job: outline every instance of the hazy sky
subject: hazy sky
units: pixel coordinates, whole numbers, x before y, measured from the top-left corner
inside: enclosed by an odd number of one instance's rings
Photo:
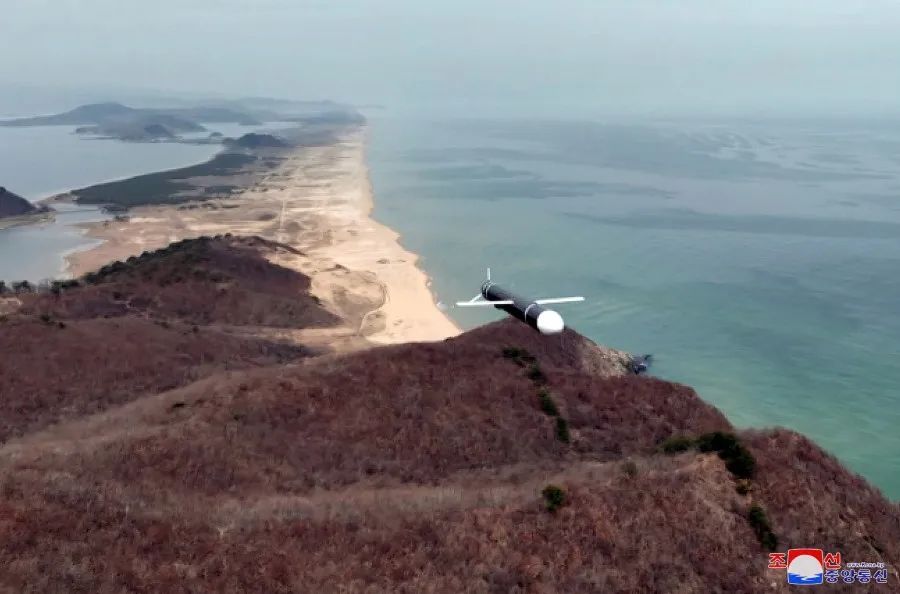
[[[560,109],[583,113],[815,113],[864,114],[900,111],[900,3],[896,0],[491,0],[0,0],[4,17],[0,25],[0,94],[7,100],[23,86],[144,90],[161,94],[179,92],[331,98],[359,103],[383,103],[398,109],[407,107],[483,111],[512,105],[517,113],[545,114]]]

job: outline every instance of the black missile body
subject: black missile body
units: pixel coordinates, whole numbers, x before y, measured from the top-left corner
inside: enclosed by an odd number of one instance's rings
[[[533,300],[527,300],[499,286],[488,280],[483,283],[481,291],[482,295],[486,301],[513,302],[509,304],[494,305],[498,308],[535,329],[545,334],[559,333],[564,328],[562,319],[557,312],[545,308]]]

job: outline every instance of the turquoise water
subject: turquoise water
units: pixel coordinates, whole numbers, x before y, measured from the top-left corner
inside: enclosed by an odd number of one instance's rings
[[[601,343],[639,353],[655,353],[654,374],[689,384],[739,426],[787,426],[807,434],[896,499],[900,497],[900,207],[900,126],[891,123],[805,122],[662,123],[608,126],[593,122],[506,121],[417,121],[381,118],[372,121],[369,155],[376,196],[376,217],[401,233],[406,246],[420,255],[440,300],[449,303],[475,295],[488,265],[496,280],[532,297],[585,294],[586,304],[558,306],[568,325]],[[500,314],[451,309],[452,318],[469,328]]]

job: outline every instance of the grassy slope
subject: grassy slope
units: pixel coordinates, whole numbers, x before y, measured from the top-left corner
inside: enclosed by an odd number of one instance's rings
[[[60,295],[24,295],[21,314],[0,322],[0,441],[25,434],[63,419],[79,417],[150,394],[181,386],[226,369],[239,369],[300,359],[311,354],[305,349],[224,331],[233,328],[330,326],[337,320],[308,296],[309,278],[267,262],[261,255],[277,246],[260,239],[202,239],[185,241],[106,268],[78,287],[64,290]]]

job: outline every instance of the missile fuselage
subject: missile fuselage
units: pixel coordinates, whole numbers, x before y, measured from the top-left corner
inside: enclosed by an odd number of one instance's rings
[[[564,330],[564,323],[561,316],[555,311],[547,309],[532,300],[525,299],[507,290],[488,280],[483,283],[481,290],[482,295],[486,301],[508,301],[513,303],[497,305],[495,307],[522,321],[543,334],[556,334]]]

